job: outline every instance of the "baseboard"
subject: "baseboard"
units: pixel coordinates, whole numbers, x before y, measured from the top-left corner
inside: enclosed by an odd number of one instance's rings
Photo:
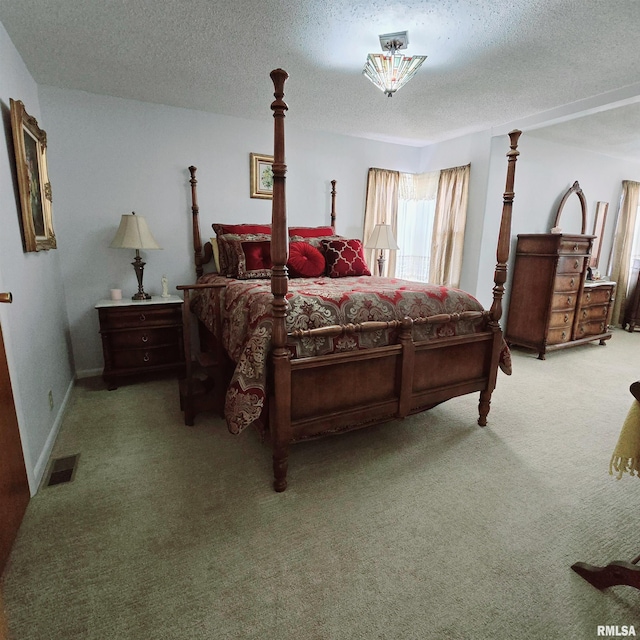
[[[80,379],[94,377],[102,375],[103,371],[102,367],[97,369],[90,369],[86,370],[76,371],[76,379]]]
[[[62,423],[75,381],[71,380],[60,406],[55,420],[44,447],[34,468],[33,473],[29,477],[30,492],[32,497],[36,494],[41,485],[58,434]]]

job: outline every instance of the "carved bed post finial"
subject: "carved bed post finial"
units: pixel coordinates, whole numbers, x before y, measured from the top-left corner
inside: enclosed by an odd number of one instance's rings
[[[332,189],[331,192],[331,226],[335,234],[336,208],[335,210],[336,190],[336,180],[331,180]]]
[[[504,293],[504,286],[507,276],[507,264],[509,257],[511,237],[511,227],[512,207],[514,196],[515,165],[519,153],[517,149],[518,141],[522,132],[518,130],[514,130],[509,133],[510,141],[510,149],[507,154],[508,162],[506,184],[503,199],[503,207],[496,254],[497,262],[494,277],[493,300],[490,312],[491,322],[497,324],[502,316],[502,300]]]
[[[195,166],[189,166],[191,190],[192,202],[192,228],[193,236],[194,256],[196,268],[196,274],[198,278],[203,275],[203,270],[202,245],[199,224],[199,208],[197,198],[197,180],[195,176],[197,169]]]

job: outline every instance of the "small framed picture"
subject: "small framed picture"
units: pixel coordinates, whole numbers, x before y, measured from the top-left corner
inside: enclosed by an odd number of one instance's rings
[[[46,153],[47,149],[46,132],[39,128],[37,120],[27,113],[22,102],[10,99],[11,122],[21,209],[21,223],[25,253],[56,248],[56,240],[52,223],[52,200],[51,187],[48,176]]]
[[[274,156],[264,155],[250,153],[250,198],[272,199],[273,195],[273,168]]]
[[[609,203],[598,201],[596,207],[593,231],[594,238],[591,257],[589,265],[592,268],[598,268],[602,244],[602,237],[604,230]]]

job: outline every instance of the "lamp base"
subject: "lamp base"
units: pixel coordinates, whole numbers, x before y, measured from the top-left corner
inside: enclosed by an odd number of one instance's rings
[[[144,292],[139,292],[132,296],[132,300],[147,300],[151,299],[152,296]]]

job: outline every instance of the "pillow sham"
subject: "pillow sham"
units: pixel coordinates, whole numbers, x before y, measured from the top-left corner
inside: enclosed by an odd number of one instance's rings
[[[289,227],[288,232],[289,237],[298,236],[305,238],[315,238],[323,236],[331,236],[336,234],[331,226],[321,226],[319,227]]]
[[[327,275],[334,278],[338,277],[371,275],[364,256],[364,252],[362,241],[358,239],[326,239],[322,241],[327,267]]]
[[[301,241],[291,242],[289,246],[289,259],[287,265],[291,277],[319,277],[324,275],[326,267],[325,257],[318,248],[307,242]]]
[[[235,276],[239,279],[266,278],[271,278],[271,272],[270,240],[266,239],[260,240],[228,240],[229,249],[235,254],[236,268],[236,272]]]
[[[232,244],[233,242],[266,241],[270,241],[271,236],[268,234],[223,234],[217,237],[220,267],[219,271],[220,275],[225,275],[229,277],[237,277],[238,271],[238,258],[239,254],[236,248]]]

